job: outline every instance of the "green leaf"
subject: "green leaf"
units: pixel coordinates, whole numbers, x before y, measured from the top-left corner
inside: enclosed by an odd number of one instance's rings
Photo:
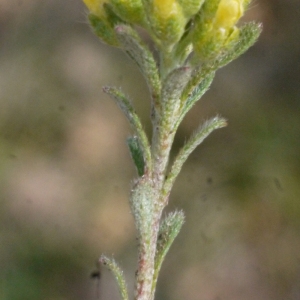
[[[102,19],[97,16],[93,14],[89,14],[88,17],[91,26],[96,35],[104,42],[112,46],[118,47],[119,43],[116,35],[111,25],[106,19]]]
[[[115,27],[115,31],[117,35],[119,41],[123,49],[132,60],[137,64],[146,80],[151,92],[152,96],[155,102],[159,98],[161,89],[161,85],[159,73],[156,62],[151,51],[148,48],[141,39],[137,33],[131,26],[125,25],[120,25]]]
[[[163,220],[160,225],[158,236],[157,245],[157,249],[155,259],[155,264],[153,280],[152,291],[154,293],[157,281],[158,275],[162,265],[164,259],[173,242],[180,231],[184,222],[184,213],[181,211],[176,211],[168,214]]]
[[[205,75],[205,77],[201,79],[200,83],[194,89],[191,94],[183,104],[183,106],[180,113],[180,117],[178,119],[175,127],[177,128],[180,124],[184,117],[187,113],[193,106],[208,90],[214,78],[215,74],[215,72],[211,72]]]
[[[131,137],[130,136],[127,140],[127,144],[129,148],[131,155],[137,169],[138,175],[140,176],[144,175],[144,169],[145,165],[143,153],[141,146],[140,146],[138,138],[135,136]]]
[[[198,88],[199,90],[199,86],[204,79],[212,75],[215,71],[215,67],[214,67],[210,65],[201,65],[203,66],[198,66],[194,69],[190,79],[188,83],[184,89],[182,93],[181,98],[182,107],[184,107],[184,105],[191,96],[193,96],[194,91]]]
[[[227,124],[226,119],[217,116],[211,119],[210,119],[200,126],[180,150],[176,157],[169,173],[165,182],[162,193],[165,198],[168,197],[174,182],[178,175],[183,165],[189,156],[195,149],[199,145],[200,145],[207,136],[215,130],[226,126]]]
[[[231,42],[227,50],[221,55],[220,56],[215,63],[218,69],[224,66],[234,60],[250,48],[257,40],[262,31],[262,24],[253,22],[250,22],[239,28],[239,34],[236,40]]]
[[[107,266],[112,272],[118,285],[122,300],[129,300],[126,283],[125,280],[123,273],[123,272],[118,265],[114,259],[109,258],[104,255],[101,255],[99,262],[103,265]]]
[[[163,126],[167,126],[168,128],[172,130],[173,125],[176,121],[180,112],[180,97],[183,90],[191,77],[192,69],[191,67],[185,67],[181,67],[174,70],[167,76],[163,84],[161,100],[162,102],[162,118]]]
[[[121,91],[116,88],[112,87],[103,87],[103,91],[113,97],[113,98],[117,103],[121,110],[123,111],[135,133],[144,160],[143,174],[146,172],[150,172],[152,167],[151,164],[151,152],[149,142],[146,134],[142,126],[140,119],[133,108],[130,102],[127,98]]]

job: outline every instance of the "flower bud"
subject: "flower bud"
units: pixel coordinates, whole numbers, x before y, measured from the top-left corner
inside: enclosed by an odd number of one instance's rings
[[[141,0],[110,0],[111,6],[112,4],[113,9],[117,15],[127,22],[133,24],[137,24],[141,25],[144,23],[145,19],[144,8]]]
[[[146,4],[146,12],[149,19],[150,25],[155,37],[157,38],[159,43],[163,45],[168,46],[172,45],[179,41],[184,31],[185,26],[187,20],[184,15],[181,7],[176,0],[153,0]]]
[[[236,24],[239,19],[240,19],[244,12],[243,0],[221,0],[218,7],[215,18],[214,25],[215,28],[230,28]]]
[[[239,30],[235,25],[242,16],[246,6],[251,1],[247,0],[220,0],[218,4],[215,0],[210,0],[212,1],[205,2],[203,10],[201,10],[199,15],[195,22],[195,26],[193,34],[193,43],[196,56],[202,60],[210,60],[216,58],[230,43],[234,39],[235,41],[238,37]],[[212,18],[204,17],[210,15],[213,14]]]
[[[88,9],[89,9],[90,13],[88,17],[91,25],[94,31],[98,37],[106,43],[113,46],[118,46],[118,43],[116,35],[114,31],[114,27],[116,23],[120,20],[111,10],[111,9],[104,0],[83,0]]]

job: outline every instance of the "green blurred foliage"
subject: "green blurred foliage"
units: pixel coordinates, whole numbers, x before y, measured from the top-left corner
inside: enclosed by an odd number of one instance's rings
[[[130,287],[133,283],[136,261],[135,232],[127,201],[131,182],[135,174],[125,142],[130,130],[118,108],[100,90],[106,84],[121,86],[126,93],[131,96],[149,132],[149,101],[146,86],[137,68],[120,52],[100,43],[88,28],[83,4],[79,1],[0,0],[0,187],[0,300],[48,299],[55,300],[80,299],[118,299],[118,293],[109,273],[102,269],[100,282],[89,277],[96,268],[95,262],[102,252],[114,255],[124,268]],[[230,126],[213,134],[192,154],[175,185],[168,209],[183,208],[186,213],[186,224],[166,259],[159,281],[157,299],[215,300],[284,299],[297,300],[300,296],[300,159],[299,119],[300,107],[300,52],[299,1],[261,0],[252,3],[246,18],[263,21],[264,30],[259,42],[239,59],[219,72],[210,90],[185,119],[178,133],[174,147],[174,154],[201,121],[218,113],[228,119]]]

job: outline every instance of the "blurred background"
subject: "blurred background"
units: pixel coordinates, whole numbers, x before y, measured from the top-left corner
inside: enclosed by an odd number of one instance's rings
[[[114,256],[123,267],[130,290],[132,290],[137,257],[134,224],[129,210],[128,199],[131,181],[136,175],[125,142],[131,130],[115,103],[100,90],[103,85],[115,85],[130,95],[149,133],[151,126],[149,120],[149,100],[147,88],[137,68],[122,52],[102,44],[91,32],[86,20],[86,10],[80,0],[0,0],[0,300],[7,300],[109,300],[120,299],[113,278],[107,270],[101,270],[101,279],[90,277],[91,273],[97,270],[96,262],[101,253]],[[263,22],[264,30],[257,44],[236,61],[219,71],[210,90],[188,115],[177,133],[173,156],[199,123],[218,113],[229,120],[229,126],[214,133],[192,154],[175,184],[168,210],[184,209],[187,221],[164,262],[156,296],[156,300],[300,300],[300,294],[300,25],[300,0],[254,0],[244,20],[257,20]]]

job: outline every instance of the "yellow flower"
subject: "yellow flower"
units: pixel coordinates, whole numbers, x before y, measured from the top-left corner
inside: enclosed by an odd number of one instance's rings
[[[153,30],[154,34],[161,44],[167,45],[171,45],[175,43],[179,40],[183,33],[186,22],[186,19],[184,15],[181,7],[176,0],[152,0],[150,3],[149,10],[146,12],[150,21],[152,32]]]
[[[218,7],[215,18],[215,28],[222,28],[226,29],[228,28],[232,28],[242,16],[244,12],[244,1],[242,0],[221,0]]]
[[[178,12],[179,7],[177,2],[173,0],[154,0],[153,3],[154,10],[155,14],[159,15],[161,19],[167,19],[171,17],[172,15],[176,15]]]
[[[104,15],[103,5],[105,1],[106,0],[83,0],[83,1],[91,13],[95,15],[100,17]]]

